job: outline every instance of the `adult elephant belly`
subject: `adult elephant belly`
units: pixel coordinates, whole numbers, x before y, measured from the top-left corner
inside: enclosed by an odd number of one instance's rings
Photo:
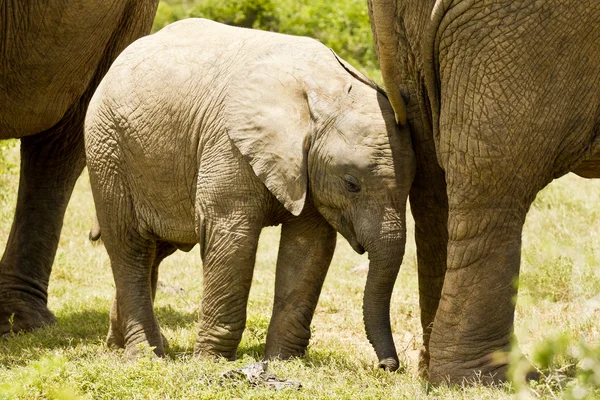
[[[3,15],[11,11],[31,18],[3,18],[0,27],[0,52],[2,60],[0,69],[0,139],[17,138],[33,135],[44,131],[56,125],[73,105],[77,103],[89,86],[105,54],[104,50],[110,47],[111,38],[122,28],[114,22],[127,17],[126,2],[115,0],[102,1],[90,0],[65,2],[62,7],[51,7],[48,3],[35,0],[8,0],[0,4]],[[82,18],[82,13],[97,16]],[[114,30],[107,30],[105,26],[114,26]]]
[[[591,157],[585,160],[575,168],[572,172],[584,178],[600,178],[600,150],[599,152],[594,153]]]

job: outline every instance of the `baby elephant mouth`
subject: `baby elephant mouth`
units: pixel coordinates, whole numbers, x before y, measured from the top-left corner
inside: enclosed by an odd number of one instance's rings
[[[358,242],[354,228],[353,224],[347,219],[343,216],[341,218],[341,224],[343,228],[342,234],[346,239],[354,250],[359,254],[365,254],[365,248]]]
[[[365,253],[365,249],[364,248],[356,239],[357,238],[352,238],[352,240],[349,240],[349,242],[352,248],[359,254],[363,254]]]

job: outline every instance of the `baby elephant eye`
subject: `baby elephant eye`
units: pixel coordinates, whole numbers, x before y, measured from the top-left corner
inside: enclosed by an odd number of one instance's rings
[[[345,174],[344,179],[346,190],[352,193],[356,193],[360,192],[361,189],[359,183],[357,179],[350,175],[346,175]]]

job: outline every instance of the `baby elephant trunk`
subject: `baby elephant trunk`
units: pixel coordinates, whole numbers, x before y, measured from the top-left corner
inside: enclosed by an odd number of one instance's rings
[[[365,327],[368,339],[374,348],[378,358],[380,367],[393,372],[399,368],[399,362],[392,335],[390,319],[390,302],[393,289],[400,267],[404,253],[405,239],[405,233],[396,238],[379,240],[372,250],[369,250],[370,265],[364,294],[363,311]]]

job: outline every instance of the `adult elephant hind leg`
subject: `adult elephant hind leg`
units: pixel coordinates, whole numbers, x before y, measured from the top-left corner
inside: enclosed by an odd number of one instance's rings
[[[276,270],[275,295],[273,310],[266,341],[265,359],[280,358],[284,359],[305,354],[311,334],[310,327],[322,286],[332,258],[336,242],[336,232],[323,218],[320,214],[316,213],[306,216],[306,210],[300,216],[283,223]]]
[[[499,162],[493,175],[497,180],[489,180],[480,187],[474,167],[469,178],[451,165],[446,170],[449,190],[448,243],[447,269],[440,302],[435,318],[430,343],[430,381],[435,382],[446,382],[460,384],[467,382],[479,382],[490,384],[506,380],[507,365],[501,354],[509,351],[513,330],[515,303],[520,263],[521,235],[527,211],[537,191],[533,185],[515,185],[516,180],[511,172],[501,171],[503,164]]]
[[[55,322],[55,318],[47,306],[49,280],[62,226],[64,214],[75,183],[85,164],[82,128],[83,111],[75,105],[59,123],[50,129],[35,136],[21,138],[21,168],[17,204],[11,232],[0,265],[0,335],[12,332],[34,329]]]
[[[258,241],[262,225],[239,219],[240,215],[231,214],[220,218],[212,218],[207,224],[201,246],[201,252],[203,263],[203,288],[202,311],[199,331],[194,351],[198,355],[220,356],[234,361],[246,322],[246,310],[253,272]]]
[[[441,296],[446,269],[448,234],[447,227],[448,205],[444,172],[437,164],[435,150],[431,141],[422,141],[417,138],[414,142],[415,148],[422,156],[418,158],[416,175],[409,196],[412,214],[415,222],[415,237],[417,252],[420,316],[423,333],[423,346],[420,351],[418,369],[421,377],[428,378],[428,371],[430,359],[429,342],[435,317]]]

